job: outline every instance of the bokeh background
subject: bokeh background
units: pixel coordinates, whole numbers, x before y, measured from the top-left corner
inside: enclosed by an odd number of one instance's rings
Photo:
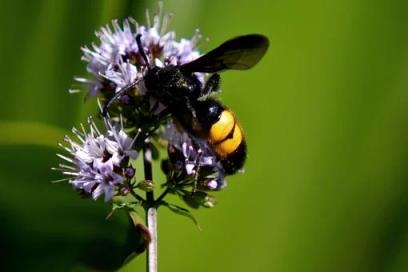
[[[204,231],[199,231],[191,222],[164,209],[159,209],[159,271],[275,271],[279,272],[354,271],[408,271],[408,1],[396,0],[291,0],[190,0],[164,0],[165,11],[175,13],[172,25],[179,37],[190,37],[197,27],[210,40],[202,44],[203,53],[234,35],[254,32],[263,33],[270,38],[270,51],[258,66],[247,72],[227,72],[223,74],[221,99],[237,113],[245,130],[249,148],[245,174],[229,177],[229,187],[217,194],[217,208],[194,211]],[[85,75],[85,63],[80,61],[80,46],[94,42],[94,31],[114,18],[122,19],[131,16],[144,23],[144,8],[156,8],[157,1],[115,0],[47,0],[25,1],[0,0],[0,268],[4,271],[64,271],[117,270],[124,255],[130,249],[127,217],[119,214],[109,221],[104,220],[108,208],[104,203],[80,199],[67,184],[52,185],[50,181],[60,176],[49,169],[56,164],[56,144],[71,127],[85,121],[86,116],[95,113],[96,100],[83,104],[83,94],[68,95],[74,75]],[[142,254],[120,271],[144,271],[145,260]]]

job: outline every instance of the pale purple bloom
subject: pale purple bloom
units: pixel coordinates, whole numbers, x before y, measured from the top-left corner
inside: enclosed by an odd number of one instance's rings
[[[175,148],[177,148],[182,151],[183,156],[185,160],[184,162],[187,175],[191,175],[195,174],[196,168],[201,167],[209,166],[211,167],[216,165],[216,158],[212,152],[208,152],[210,150],[203,146],[199,146],[199,145],[194,143],[190,140],[191,141],[185,141]],[[175,146],[174,142],[170,143]]]
[[[227,181],[223,178],[219,177],[219,178],[208,179],[208,180],[203,181],[202,186],[205,188],[207,188],[207,190],[214,191],[220,190],[226,187],[227,185]]]
[[[192,137],[183,131],[179,131],[174,124],[168,124],[166,127],[165,137],[169,142],[169,158],[174,171],[181,171],[186,174],[184,178],[191,179],[197,178],[198,184],[202,189],[211,191],[223,189],[226,185],[225,176],[225,172],[219,159],[213,152],[206,141],[204,140]]]
[[[94,200],[95,200],[104,194],[105,201],[109,201],[113,196],[117,185],[123,184],[124,178],[120,175],[114,172],[113,169],[112,164],[107,164],[96,167],[91,166],[79,160],[75,162],[75,163],[79,171],[76,175],[72,174],[75,177],[69,182],[73,187],[78,190],[82,190],[87,194],[91,195]]]
[[[132,148],[134,143],[137,138],[138,134],[133,138],[129,137],[124,131],[123,127],[115,128],[110,122],[105,119],[105,124],[108,129],[106,136],[107,140],[107,149],[113,156],[116,156],[115,159],[121,161],[124,157],[128,157],[134,160],[137,158],[137,151]]]
[[[82,59],[88,63],[87,67],[87,71],[92,74],[93,79],[76,78],[77,81],[89,85],[89,91],[87,97],[98,95],[102,90],[107,91],[116,92],[125,86],[135,81],[143,78],[143,74],[147,66],[142,59],[136,40],[136,35],[141,33],[141,43],[150,63],[161,66],[172,65],[178,65],[189,62],[199,57],[199,53],[196,48],[200,35],[198,30],[190,40],[186,39],[176,40],[175,31],[167,31],[167,25],[170,17],[166,15],[162,16],[161,12],[153,18],[153,25],[148,21],[148,27],[138,24],[135,20],[131,18],[124,20],[122,26],[117,20],[113,20],[111,26],[107,25],[101,28],[96,34],[100,41],[100,45],[94,44],[90,47],[86,46],[82,47],[83,54]],[[200,73],[196,73],[200,80],[204,82],[204,74]],[[142,88],[138,85],[138,89]]]
[[[57,155],[69,164],[60,164],[60,167],[55,169],[68,176],[69,182],[74,188],[92,196],[93,199],[98,199],[101,195],[105,195],[105,201],[109,201],[113,196],[118,188],[123,185],[127,174],[129,165],[129,159],[136,159],[138,153],[133,148],[133,144],[136,138],[131,138],[126,134],[121,126],[115,126],[105,119],[106,133],[101,133],[98,129],[93,121],[89,118],[89,131],[85,130],[84,126],[81,126],[82,130],[72,129],[77,139],[73,140],[68,135],[64,139],[68,146],[60,145],[70,154],[67,156],[59,154]],[[122,162],[125,162],[125,167]]]

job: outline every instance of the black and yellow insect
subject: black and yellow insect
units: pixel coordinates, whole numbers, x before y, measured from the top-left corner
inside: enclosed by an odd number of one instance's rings
[[[196,137],[207,140],[213,151],[220,160],[227,174],[233,174],[243,167],[246,157],[246,144],[242,130],[234,113],[213,98],[202,99],[212,93],[218,91],[220,79],[218,72],[231,69],[238,70],[244,70],[253,67],[265,54],[269,44],[268,40],[265,36],[257,34],[251,34],[232,38],[213,50],[193,61],[179,66],[151,67],[142,46],[140,34],[136,38],[140,52],[148,68],[143,78],[144,83],[150,95],[158,100],[167,107],[172,116],[187,132]],[[110,104],[122,95],[137,85],[140,81],[135,81],[118,92],[106,105],[104,111],[105,115]],[[197,72],[208,73],[212,74],[203,86],[195,74]]]

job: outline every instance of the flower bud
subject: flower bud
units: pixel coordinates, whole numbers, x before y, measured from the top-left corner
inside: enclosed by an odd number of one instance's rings
[[[131,179],[132,178],[134,177],[135,173],[135,169],[132,167],[128,167],[125,169],[125,173],[124,173],[126,177]]]
[[[209,196],[206,192],[198,191],[196,192],[195,192],[183,195],[182,198],[185,202],[188,205],[192,208],[196,209],[200,207],[200,206],[208,208],[210,208],[214,207],[215,203],[215,199],[213,196]]]
[[[128,187],[121,187],[119,190],[120,195],[125,196],[128,194],[129,194],[130,190]]]
[[[207,195],[202,204],[203,207],[209,208],[213,208],[215,206],[216,202],[216,201],[215,197],[208,195]]]
[[[154,189],[154,182],[150,180],[144,180],[140,182],[139,183],[137,186],[139,189],[147,192],[152,192]]]

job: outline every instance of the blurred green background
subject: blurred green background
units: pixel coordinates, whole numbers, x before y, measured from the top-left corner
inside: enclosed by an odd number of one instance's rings
[[[249,148],[245,174],[229,177],[229,186],[217,195],[218,205],[214,209],[194,211],[204,231],[199,231],[187,220],[163,209],[159,209],[159,271],[393,271],[408,271],[408,2],[403,0],[310,0],[264,0],[193,0],[189,1],[171,0],[164,3],[165,11],[175,13],[172,25],[179,37],[190,37],[197,27],[211,40],[203,43],[203,53],[234,35],[256,32],[268,35],[271,44],[268,54],[256,68],[246,72],[227,72],[223,74],[221,99],[237,113],[245,130]],[[103,220],[108,209],[104,203],[80,199],[67,184],[52,185],[49,181],[60,176],[48,169],[57,164],[55,145],[71,127],[84,121],[87,115],[95,112],[95,100],[83,104],[83,94],[69,95],[67,91],[71,86],[73,75],[85,75],[85,63],[80,61],[80,47],[94,41],[94,30],[116,18],[133,16],[143,24],[145,7],[156,8],[156,1],[116,0],[85,1],[73,0],[50,0],[22,1],[0,0],[0,7],[0,121],[0,267],[2,271],[72,271],[76,267],[86,265],[101,269],[116,269],[119,259],[129,247],[127,232],[128,222],[125,216],[116,216],[110,221]],[[139,256],[121,271],[144,271],[144,256]]]

